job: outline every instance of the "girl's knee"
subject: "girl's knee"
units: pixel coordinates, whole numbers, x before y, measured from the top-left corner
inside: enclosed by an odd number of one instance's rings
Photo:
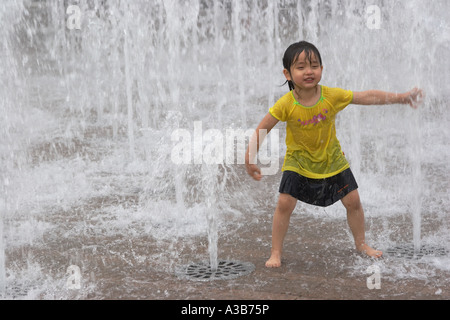
[[[286,213],[290,214],[295,208],[297,201],[297,199],[287,194],[280,194],[280,196],[278,202],[277,207],[282,213]]]
[[[345,196],[341,201],[346,209],[349,211],[360,210],[362,209],[362,205],[360,199],[359,194],[357,190],[354,190]]]

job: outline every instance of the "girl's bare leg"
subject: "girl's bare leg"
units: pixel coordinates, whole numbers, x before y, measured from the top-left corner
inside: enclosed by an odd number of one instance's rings
[[[347,211],[347,216],[348,224],[352,232],[355,241],[356,249],[361,252],[362,252],[371,257],[378,258],[382,256],[382,252],[378,250],[372,248],[365,243],[365,226],[364,211],[361,204],[359,194],[357,190],[354,190],[347,195],[341,200],[343,204]]]
[[[277,268],[281,266],[281,257],[283,244],[285,236],[287,232],[290,220],[291,215],[296,206],[297,200],[293,197],[287,194],[280,194],[273,220],[272,235],[272,245],[271,256],[265,265],[269,268]]]

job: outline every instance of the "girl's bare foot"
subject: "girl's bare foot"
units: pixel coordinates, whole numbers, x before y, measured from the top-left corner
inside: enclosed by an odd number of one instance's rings
[[[281,267],[281,253],[272,250],[271,257],[266,261],[265,266],[268,268],[277,268]],[[372,248],[366,244],[362,244],[358,249],[358,251],[363,253],[370,257],[375,258],[379,258],[383,255],[382,251],[376,250]]]
[[[359,251],[365,254],[370,257],[375,258],[379,258],[383,255],[382,251],[376,250],[372,248],[366,244],[362,244],[359,248],[357,248]]]
[[[281,265],[281,254],[277,252],[272,251],[271,256],[264,265],[268,268],[279,268]]]

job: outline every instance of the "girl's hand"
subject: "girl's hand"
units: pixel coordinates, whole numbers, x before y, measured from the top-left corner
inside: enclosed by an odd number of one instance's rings
[[[262,179],[262,176],[260,168],[257,165],[253,164],[246,164],[246,168],[247,172],[254,180],[259,181]]]
[[[406,101],[412,108],[417,109],[419,105],[423,102],[423,99],[425,95],[422,90],[418,88],[415,88],[413,89],[407,93]]]

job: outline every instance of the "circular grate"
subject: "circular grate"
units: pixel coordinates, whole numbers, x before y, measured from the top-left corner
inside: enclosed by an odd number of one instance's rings
[[[217,270],[212,270],[209,262],[203,262],[192,264],[178,268],[176,272],[178,277],[196,281],[228,280],[237,278],[249,274],[255,270],[255,266],[251,263],[247,262],[231,261],[222,260],[218,261],[218,265]]]
[[[429,245],[422,245],[419,251],[415,253],[414,244],[403,244],[401,245],[397,245],[393,247],[386,250],[387,256],[391,257],[409,259],[418,259],[424,257],[439,257],[446,256],[448,253],[446,249],[442,247],[440,247]]]

